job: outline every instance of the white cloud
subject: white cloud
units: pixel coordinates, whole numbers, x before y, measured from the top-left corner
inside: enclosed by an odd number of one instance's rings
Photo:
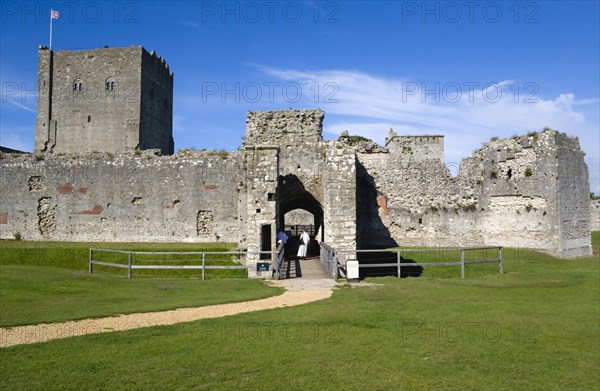
[[[5,131],[3,130],[0,135],[0,145],[13,149],[22,151],[33,152],[33,140],[30,140],[30,136],[26,134],[27,138],[24,138],[21,133],[13,131]]]
[[[197,23],[189,20],[180,20],[182,21],[178,21],[178,24],[185,26],[191,27],[194,28],[198,28],[201,26]]]
[[[8,97],[7,99],[5,96],[5,102],[17,107],[21,109],[29,112],[36,113],[36,110],[33,108],[31,108],[15,99]]]
[[[540,89],[538,85],[520,85],[518,81],[508,80],[496,83],[480,83],[475,85],[465,82],[439,83],[431,82],[418,82],[396,78],[379,77],[352,70],[305,71],[264,67],[257,67],[264,73],[287,82],[295,82],[302,86],[305,107],[320,107],[326,111],[325,132],[337,135],[346,128],[350,133],[368,137],[382,144],[391,126],[398,134],[445,134],[446,161],[458,162],[493,136],[504,137],[540,130],[547,126],[581,138],[581,146],[589,157],[596,161],[600,156],[597,113],[598,98],[577,100],[573,93],[563,93],[552,99],[540,97],[537,93]],[[599,168],[589,166],[592,189],[597,186]],[[316,87],[320,90],[318,96],[313,93]],[[597,111],[590,114],[590,108]]]

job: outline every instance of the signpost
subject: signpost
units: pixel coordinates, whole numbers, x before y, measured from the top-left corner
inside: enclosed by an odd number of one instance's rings
[[[359,278],[359,261],[357,260],[347,260],[346,263],[346,277],[348,281],[353,280],[358,280]]]

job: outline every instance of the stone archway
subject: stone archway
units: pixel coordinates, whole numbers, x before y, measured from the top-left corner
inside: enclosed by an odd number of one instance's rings
[[[279,228],[283,229],[286,225],[285,217],[288,212],[298,210],[302,210],[308,212],[313,216],[314,234],[313,238],[320,242],[323,240],[325,231],[324,222],[324,214],[322,205],[304,186],[298,177],[291,175],[280,176],[278,183],[278,219],[277,224]]]

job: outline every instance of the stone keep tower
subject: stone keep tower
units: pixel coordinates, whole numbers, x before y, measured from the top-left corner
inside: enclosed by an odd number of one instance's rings
[[[141,46],[79,50],[52,51],[40,45],[38,69],[38,103],[35,136],[35,152],[66,153],[93,152],[113,152],[138,149],[160,149],[163,154],[172,154],[174,150],[172,130],[173,74],[164,60],[153,52],[149,53]]]

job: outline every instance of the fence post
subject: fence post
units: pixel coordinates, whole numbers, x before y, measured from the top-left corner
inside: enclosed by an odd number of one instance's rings
[[[132,273],[132,254],[130,251],[128,254],[128,278],[131,279]]]
[[[464,279],[465,271],[464,266],[465,268],[464,259],[464,249],[461,248],[461,279]]]
[[[203,253],[202,256],[202,281],[206,280],[205,279],[205,253]]]
[[[401,251],[398,250],[397,253],[397,278],[401,278]]]
[[[499,273],[502,274],[503,274],[503,262],[502,247],[500,247],[498,248],[499,260]]]
[[[335,251],[331,251],[329,259],[330,271],[331,269],[330,275],[335,279],[339,278],[339,263]]]
[[[93,272],[93,249],[90,248],[89,255],[89,273],[92,274]]]

